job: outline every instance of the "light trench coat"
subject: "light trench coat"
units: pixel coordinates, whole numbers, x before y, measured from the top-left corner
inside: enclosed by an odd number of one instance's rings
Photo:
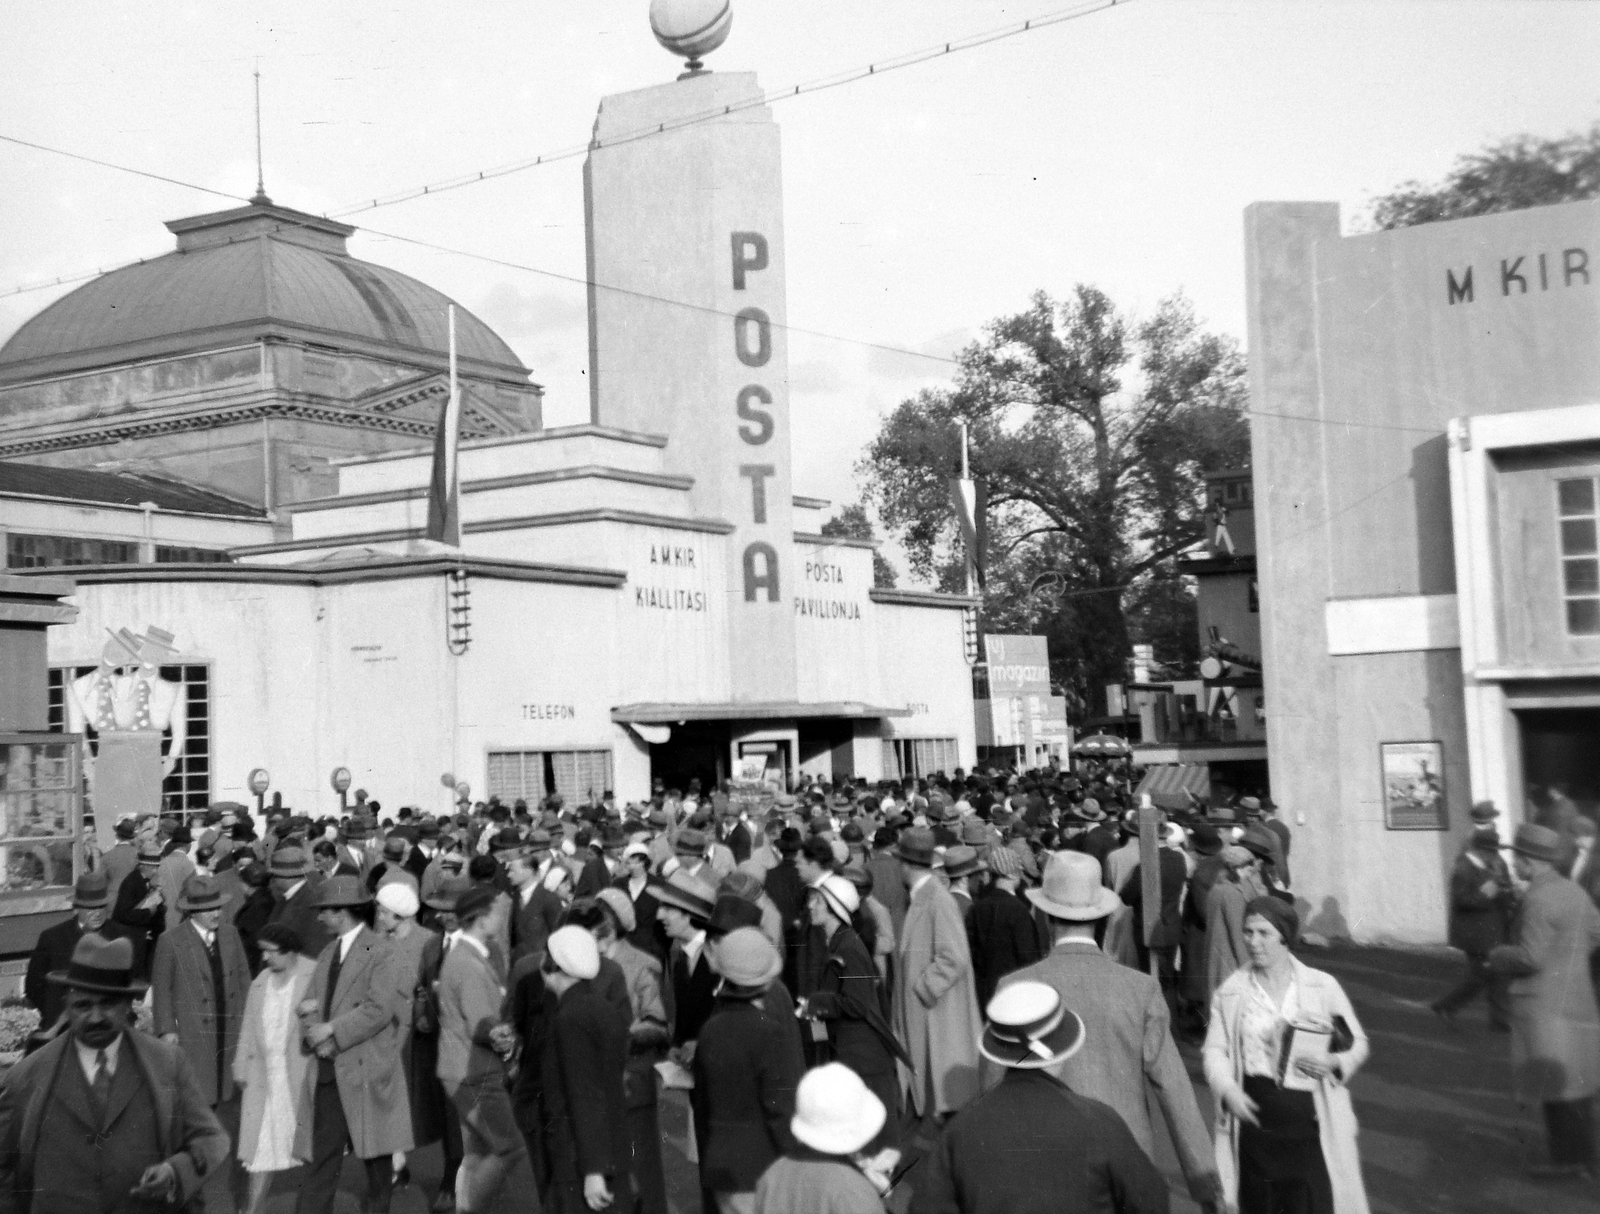
[[[1351,1049],[1339,1055],[1343,1079],[1324,1078],[1312,1092],[1319,1133],[1319,1141],[1332,1189],[1334,1214],[1369,1214],[1358,1152],[1356,1119],[1346,1083],[1369,1057],[1368,1040],[1345,993],[1335,978],[1293,959],[1300,1017],[1329,1021],[1336,1015],[1344,1017],[1355,1040]],[[1228,1210],[1237,1210],[1239,1183],[1239,1121],[1223,1105],[1222,1093],[1244,1086],[1244,1054],[1240,1029],[1253,971],[1247,964],[1222,983],[1213,996],[1211,1016],[1203,1053],[1204,1075],[1217,1100],[1212,1142]]]
[[[265,1039],[262,1017],[265,986],[275,978],[270,969],[264,968],[249,987],[237,1050],[232,1065],[234,1080],[241,1085],[240,1130],[235,1152],[246,1164],[254,1157],[268,1098],[268,1057],[276,1051],[286,1056],[289,1092],[296,1103],[296,1126],[311,1121],[310,1089],[305,1083],[309,1057],[302,1049],[300,1019],[291,1015],[286,1038],[275,1041]],[[316,969],[315,962],[298,954],[289,974],[291,1007],[297,1008],[306,993]],[[297,1156],[304,1161],[310,1156]]]
[[[954,898],[936,876],[924,882],[911,897],[898,946],[892,1029],[912,1058],[913,1068],[899,1064],[900,1083],[912,1089],[912,1111],[919,1117],[958,1111],[980,1093],[978,1042],[983,1029],[976,1002],[976,984],[965,927]]]

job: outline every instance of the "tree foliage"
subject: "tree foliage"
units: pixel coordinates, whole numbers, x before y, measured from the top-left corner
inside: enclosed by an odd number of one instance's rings
[[[989,322],[982,337],[961,353],[953,383],[904,400],[884,421],[857,468],[883,523],[901,538],[913,573],[951,590],[961,588],[962,560],[946,483],[960,464],[958,422],[968,423],[972,474],[987,480],[990,546],[983,612],[984,631],[1041,633],[1051,638],[1052,678],[1084,714],[1102,701],[1104,683],[1122,681],[1131,642],[1150,641],[1164,664],[1188,665],[1195,657],[1193,595],[1172,571],[1175,556],[1202,538],[1203,470],[1248,461],[1244,360],[1233,339],[1204,331],[1182,294],[1167,298],[1142,322],[1125,316],[1096,287],[1080,285],[1062,302],[1039,291],[1025,311]]]
[[[876,538],[864,505],[858,502],[845,505],[835,517],[825,521],[820,528],[820,533],[825,537],[834,537],[872,540]],[[874,548],[873,555],[874,587],[880,589],[891,589],[896,586],[897,575],[892,564]]]
[[[1600,123],[1589,130],[1550,140],[1523,134],[1459,158],[1443,182],[1433,186],[1411,181],[1374,200],[1370,212],[1372,227],[1382,230],[1545,205],[1590,199],[1600,196]]]

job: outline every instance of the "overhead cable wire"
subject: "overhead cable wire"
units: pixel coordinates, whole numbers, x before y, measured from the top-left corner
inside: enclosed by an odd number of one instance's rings
[[[486,181],[586,155],[594,151],[641,141],[717,120],[744,111],[882,76],[892,72],[1078,19],[1121,5],[1125,7],[1133,0],[1093,0],[1010,25],[942,43],[802,83],[776,88],[751,98],[705,109],[676,119],[646,125],[603,139],[598,139],[502,165],[482,169],[366,201],[332,213],[332,217],[339,218],[460,189]]]

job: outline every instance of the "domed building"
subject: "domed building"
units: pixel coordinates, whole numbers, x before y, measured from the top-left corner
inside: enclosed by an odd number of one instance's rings
[[[273,204],[262,194],[246,206],[167,222],[178,244],[170,254],[103,274],[42,310],[0,347],[0,461],[164,478],[211,490],[271,515],[294,503],[336,490],[333,460],[417,447],[431,440],[448,385],[448,297],[405,274],[349,256],[347,241],[354,227]],[[457,306],[458,369],[463,387],[463,438],[492,438],[540,429],[542,390],[506,343],[479,319]]]

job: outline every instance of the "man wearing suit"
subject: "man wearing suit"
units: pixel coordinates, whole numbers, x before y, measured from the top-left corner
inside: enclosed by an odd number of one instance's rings
[[[717,806],[717,840],[729,849],[736,863],[742,863],[750,858],[752,847],[752,838],[749,830],[740,817],[736,806],[724,798]]]
[[[138,865],[137,824],[133,818],[125,817],[115,823],[114,830],[117,842],[102,856],[100,867],[108,876],[110,881],[110,900],[114,905],[122,882]]]
[[[559,924],[563,907],[559,897],[546,888],[535,867],[535,855],[549,848],[549,835],[541,830],[535,830],[525,842],[511,827],[496,834],[492,844],[493,854],[504,866],[513,890],[510,932],[512,964],[526,956],[542,954],[549,935]]]
[[[162,857],[161,845],[151,838],[142,845],[138,857],[138,867],[124,879],[113,905],[111,921],[126,928],[135,945],[136,958],[141,964],[149,956],[155,939],[161,931],[164,923],[162,899],[156,880]]]
[[[132,1004],[145,990],[132,976],[133,947],[127,939],[108,941],[90,932],[79,941],[65,970],[50,973],[49,980],[67,990],[67,1030],[18,1063],[0,1086],[0,1214],[112,1214],[129,1209],[131,1192],[149,1200],[138,1208],[194,1211],[201,1184],[227,1159],[230,1141],[201,1095],[187,1059],[180,1050],[132,1029]]]
[[[80,939],[88,933],[96,933],[107,939],[127,938],[134,947],[134,973],[143,971],[142,942],[134,937],[142,933],[107,920],[110,899],[108,875],[103,871],[83,874],[74,886],[73,916],[43,931],[40,935],[29,961],[24,984],[24,996],[29,1004],[40,1011],[40,1027],[47,1030],[57,1023],[66,1004],[66,989],[47,980],[51,972],[65,969]]]
[[[1154,1134],[1148,1098],[1158,1101],[1193,1199],[1208,1211],[1220,1208],[1222,1191],[1209,1133],[1199,1111],[1191,1083],[1171,1036],[1169,1014],[1158,980],[1108,957],[1094,941],[1095,925],[1122,905],[1116,894],[1103,886],[1101,865],[1084,853],[1062,852],[1051,856],[1040,888],[1027,891],[1028,898],[1050,918],[1055,946],[1045,959],[1001,979],[1000,994],[1018,982],[1044,983],[1054,988],[1085,1025],[1085,1046],[1050,1071],[1075,1093],[1109,1105],[1120,1116],[1147,1158],[1155,1158]]]
[[[1506,942],[1516,895],[1505,859],[1500,855],[1500,840],[1494,823],[1499,813],[1492,802],[1484,801],[1472,805],[1473,833],[1455,861],[1451,876],[1448,943],[1466,956],[1466,972],[1460,984],[1431,1004],[1433,1011],[1448,1023],[1480,993],[1487,995],[1490,1029],[1507,1033],[1511,1027],[1507,978],[1490,970],[1487,957],[1494,948]]]
[[[934,874],[935,835],[928,827],[904,830],[895,851],[909,897],[904,927],[897,942],[893,1022],[896,1037],[907,1046],[912,1065],[900,1064],[902,1083],[910,1087],[906,1116],[921,1119],[929,1129],[968,1103],[979,1093],[978,1039],[982,1028],[975,996],[976,984],[964,921],[955,900]]]
[[[268,922],[280,922],[293,929],[302,940],[301,953],[316,960],[331,938],[314,900],[322,880],[313,875],[312,861],[304,850],[295,846],[283,846],[272,854],[268,868],[275,904]]]
[[[503,1060],[515,1046],[515,1033],[501,1018],[506,986],[503,962],[494,957],[489,944],[505,930],[507,899],[490,886],[475,886],[460,894],[453,907],[460,934],[444,958],[438,981],[439,1033],[438,1075],[460,1121],[464,1154],[456,1180],[457,1207],[464,1212],[490,1211],[510,1175],[524,1167],[528,1156],[504,1081]]]
[[[185,920],[161,934],[151,966],[151,984],[155,1034],[170,1045],[178,1046],[191,1061],[198,1089],[231,1137],[238,1134],[240,1108],[233,1077],[233,1066],[251,977],[244,948],[236,928],[221,919],[225,896],[215,879],[198,874],[185,881],[176,908]],[[218,1212],[230,1209],[231,1165],[219,1169],[217,1176],[203,1187],[205,1209]]]
[[[1080,1018],[1062,1006],[1058,992],[1043,982],[1018,982],[1009,986],[986,1007],[990,1023],[978,1047],[985,1058],[1005,1068],[1004,1078],[945,1127],[923,1167],[913,1177],[912,1214],[1054,1214],[1058,1211],[1116,1211],[1120,1214],[1168,1214],[1169,1198],[1164,1180],[1115,1112],[1100,1102],[1077,1094],[1050,1073],[1083,1045],[1086,1033]]]
[[[321,951],[301,1014],[305,1043],[317,1057],[312,1116],[297,1127],[296,1156],[309,1159],[296,1208],[298,1214],[332,1214],[344,1152],[348,1148],[364,1162],[367,1182],[366,1210],[373,1214],[388,1214],[393,1182],[392,1155],[414,1147],[410,1108],[396,1026],[399,1015],[409,1014],[410,981],[402,981],[393,970],[397,960],[388,942],[372,931],[357,914],[373,901],[360,876],[338,876],[323,882],[312,899],[329,942]]]
[[[659,904],[648,888],[650,877],[650,855],[648,845],[635,840],[627,844],[623,854],[623,872],[614,883],[614,887],[626,894],[632,906],[634,927],[625,934],[629,944],[653,957],[659,962],[664,960],[668,947],[664,930],[657,917]]]

